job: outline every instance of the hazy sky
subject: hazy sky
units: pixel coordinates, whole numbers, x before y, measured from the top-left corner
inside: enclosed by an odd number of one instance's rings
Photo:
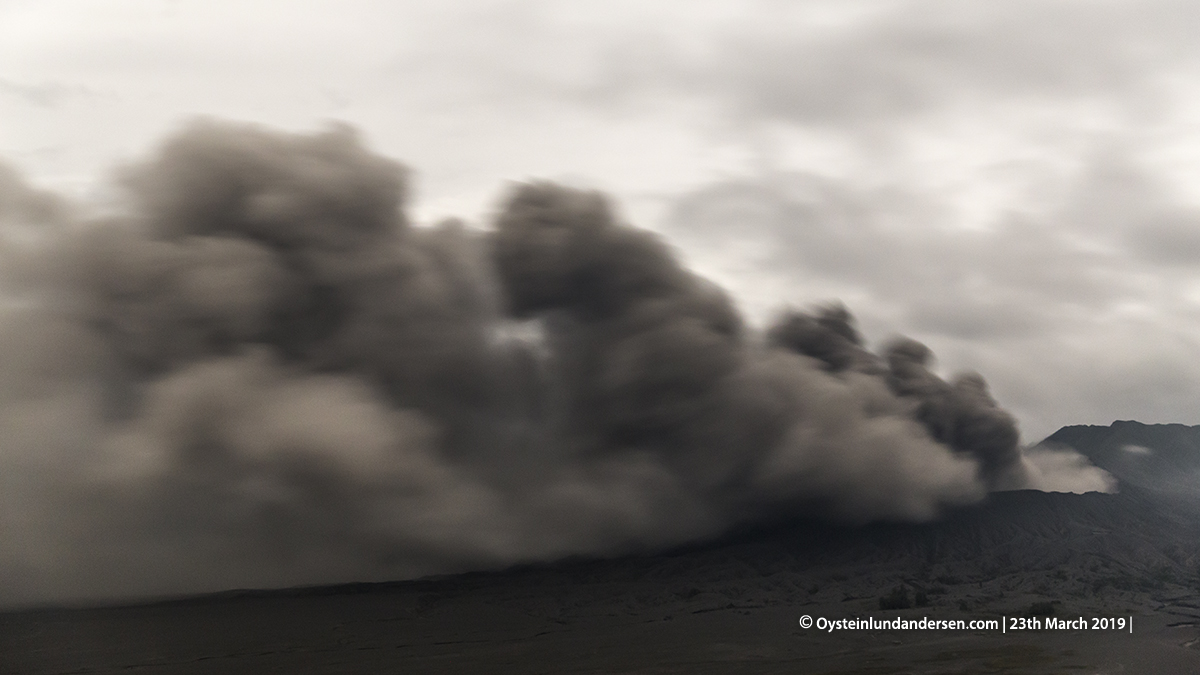
[[[1033,441],[1064,424],[1129,420],[1200,423],[1200,42],[1200,4],[1181,1],[799,1],[581,2],[557,1],[387,2],[366,0],[270,2],[0,0],[0,155],[40,185],[95,199],[113,165],[140,158],[191,116],[208,115],[303,131],[340,119],[359,127],[372,147],[415,170],[415,216],[424,222],[455,214],[485,225],[507,181],[543,177],[610,192],[628,219],[667,234],[694,266],[731,288],[757,321],[781,306],[842,299],[874,343],[901,332],[930,344],[945,370],[978,368]]]

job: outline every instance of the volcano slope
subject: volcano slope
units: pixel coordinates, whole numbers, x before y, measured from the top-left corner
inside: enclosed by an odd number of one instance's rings
[[[1200,509],[1176,480],[1160,490],[1149,477],[1176,474],[1196,458],[1181,443],[1195,428],[1118,423],[1110,427],[1066,427],[1047,441],[1074,447],[1121,480],[1120,493],[1063,494],[1028,491],[997,493],[980,505],[957,510],[937,523],[840,527],[809,521],[785,521],[733,534],[717,541],[651,555],[584,560],[400,582],[269,591],[240,591],[130,606],[27,610],[0,615],[0,671],[15,673],[190,673],[569,672],[910,673],[1200,672]],[[802,617],[832,620],[850,618],[1002,620],[1004,629],[824,631],[798,623]],[[1046,617],[1087,620],[1087,630],[1045,629]],[[1129,619],[1133,629],[1103,630],[1092,621]],[[1025,617],[1043,622],[1040,630],[1012,630]]]
[[[1066,446],[1083,454],[1094,464],[1118,478],[1122,486],[1133,486],[1153,493],[1174,496],[1185,500],[1196,498],[1200,491],[1200,426],[1188,426],[1180,424],[1159,424],[1149,425],[1134,421],[1116,421],[1110,426],[1067,426],[1054,433],[1042,442],[1043,447]]]

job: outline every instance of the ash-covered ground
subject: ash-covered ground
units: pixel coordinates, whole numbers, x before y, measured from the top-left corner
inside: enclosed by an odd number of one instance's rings
[[[548,565],[403,582],[271,591],[244,591],[136,606],[9,613],[0,620],[0,665],[12,673],[266,673],[492,672],[565,673],[1019,673],[1108,672],[1195,673],[1200,666],[1200,528],[1195,505],[1138,494],[1053,494],[1025,491],[999,494],[938,524],[851,528],[798,521],[741,533],[721,542],[650,556],[568,561]],[[802,616],[834,620],[865,617],[914,619],[1115,618],[1132,620],[1133,630],[984,630],[863,630],[827,632],[798,625]],[[881,601],[895,600],[897,587],[911,606],[882,610]]]

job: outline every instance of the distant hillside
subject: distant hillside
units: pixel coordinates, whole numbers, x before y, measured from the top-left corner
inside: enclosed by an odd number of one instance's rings
[[[1180,424],[1145,424],[1134,421],[1117,421],[1109,426],[1066,426],[1042,441],[1045,446],[1069,446],[1089,458],[1093,464],[1106,470],[1118,479],[1122,486],[1134,486],[1154,492],[1181,496],[1200,497],[1200,426],[1188,426]]]

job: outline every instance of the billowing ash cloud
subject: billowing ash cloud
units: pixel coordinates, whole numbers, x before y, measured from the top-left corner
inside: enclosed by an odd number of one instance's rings
[[[1029,486],[1031,479],[1022,458],[1016,419],[999,407],[988,391],[986,381],[978,373],[963,373],[949,384],[929,370],[933,355],[927,346],[908,338],[897,338],[885,348],[885,359],[880,359],[866,350],[848,309],[840,305],[825,306],[811,315],[800,312],[789,312],[768,332],[771,342],[780,347],[817,359],[823,368],[832,373],[854,371],[883,378],[892,394],[913,404],[911,416],[923,425],[931,438],[978,463],[980,477],[990,489],[1009,489]]]
[[[866,350],[845,308],[788,314],[763,340],[749,333],[723,290],[683,269],[661,239],[618,221],[603,196],[545,184],[518,185],[505,202],[492,231],[483,235],[452,221],[421,229],[405,221],[405,169],[366,150],[348,127],[303,137],[204,121],[168,141],[156,157],[121,174],[129,198],[123,214],[77,223],[59,199],[29,188],[12,172],[0,173],[0,216],[5,224],[5,298],[0,337],[0,601],[135,595],[390,577],[491,566],[579,553],[612,553],[665,546],[720,532],[748,520],[800,513],[851,522],[930,519],[947,507],[979,500],[988,488],[1040,484],[1024,467],[1013,419],[995,405],[978,375],[945,382],[928,370],[929,350],[911,341],[896,342],[881,359]]]

